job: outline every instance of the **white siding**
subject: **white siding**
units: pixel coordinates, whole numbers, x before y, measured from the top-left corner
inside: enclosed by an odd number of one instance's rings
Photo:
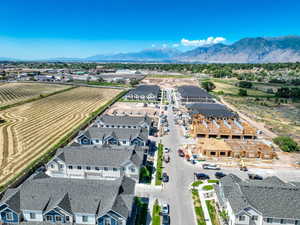
[[[95,215],[87,214],[75,214],[75,223],[80,224],[96,224],[96,220]],[[88,217],[88,221],[87,222],[83,222],[82,219],[83,216],[87,216]]]
[[[27,221],[43,221],[43,216],[42,211],[30,211],[24,210],[23,212],[24,220]],[[30,217],[30,213],[35,213],[35,217],[36,217],[35,219],[31,219]]]

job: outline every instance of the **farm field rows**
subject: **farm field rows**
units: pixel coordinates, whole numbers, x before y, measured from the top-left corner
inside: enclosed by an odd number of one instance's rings
[[[16,174],[20,172],[34,160],[50,149],[54,145],[58,143],[67,133],[71,131],[88,117],[91,113],[95,111],[121,92],[121,90],[113,89],[107,89],[83,87],[79,87],[74,89],[25,104],[10,108],[6,110],[0,111],[0,115],[6,122],[0,125],[0,184],[4,184]]]
[[[63,90],[69,87],[71,87],[66,85],[50,84],[30,83],[8,83],[6,84],[1,84],[0,87],[0,107],[17,103],[21,101],[27,100],[32,98],[37,97],[42,94],[48,94]]]

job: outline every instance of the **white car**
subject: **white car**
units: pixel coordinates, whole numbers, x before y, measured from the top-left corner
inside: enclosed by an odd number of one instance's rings
[[[220,170],[220,167],[218,165],[214,164],[203,164],[202,167],[204,169],[216,170]]]
[[[162,213],[164,215],[168,215],[169,213],[169,205],[166,203],[162,204],[161,214]]]

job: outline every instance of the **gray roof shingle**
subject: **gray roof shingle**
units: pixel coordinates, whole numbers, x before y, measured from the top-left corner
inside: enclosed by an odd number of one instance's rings
[[[117,116],[115,115],[113,116],[106,114],[98,118],[97,121],[101,122],[105,124],[113,125],[118,126],[116,125],[124,126],[122,125],[129,126],[138,126],[144,123],[145,123],[149,126],[150,126],[152,121],[151,118],[146,115],[144,116],[130,116],[126,115],[122,116]]]
[[[237,113],[236,113],[232,111],[224,105],[215,103],[194,103],[196,104],[191,104],[187,106],[188,111],[189,109],[190,114],[201,114],[209,118],[234,118],[238,117]]]
[[[117,138],[117,139],[128,140],[132,140],[138,137],[142,139],[143,141],[147,141],[148,139],[148,130],[145,128],[105,128],[91,127],[85,132],[83,134],[90,138],[95,139],[99,139],[103,140],[111,136]]]
[[[212,98],[211,95],[209,95],[207,91],[197,86],[183,85],[185,86],[179,86],[177,89],[181,96],[185,98]]]
[[[46,211],[56,207],[57,206],[70,213],[82,213],[102,215],[113,209],[115,211],[127,219],[128,213],[126,213],[132,209],[127,206],[131,205],[134,197],[135,181],[127,177],[122,177],[116,180],[89,180],[77,179],[57,178],[49,177],[43,173],[42,177],[38,174],[31,177],[18,187],[18,191],[8,198],[2,198],[1,202],[6,203],[11,207],[12,206],[17,212],[21,210],[27,210]],[[126,195],[126,197],[121,199],[126,202],[121,204],[117,203],[122,195]]]
[[[248,207],[252,207],[261,212],[264,217],[269,217],[287,219],[300,219],[300,188],[293,183],[286,183],[276,177],[269,177],[264,180],[260,181],[255,180],[255,181],[250,180],[246,181],[243,181],[232,174],[231,174],[221,179],[220,186],[224,194],[225,198],[229,201],[231,206],[236,214],[242,210]]]
[[[142,148],[134,146],[99,146],[101,147],[95,146],[71,146],[67,147],[57,150],[56,157],[63,161],[68,165],[85,165],[96,166],[120,167],[124,163],[130,161],[139,168],[143,163],[144,155],[144,151]]]
[[[152,94],[155,96],[158,96],[160,93],[160,87],[156,85],[141,85],[137,87],[129,92],[128,95],[132,95],[132,94],[140,96],[140,95],[144,95],[144,96]]]

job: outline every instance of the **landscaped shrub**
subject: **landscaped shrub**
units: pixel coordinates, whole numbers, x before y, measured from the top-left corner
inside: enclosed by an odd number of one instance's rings
[[[280,136],[273,139],[274,143],[276,143],[280,148],[282,150],[286,152],[293,152],[300,151],[300,147],[299,146],[291,137],[285,136]]]

